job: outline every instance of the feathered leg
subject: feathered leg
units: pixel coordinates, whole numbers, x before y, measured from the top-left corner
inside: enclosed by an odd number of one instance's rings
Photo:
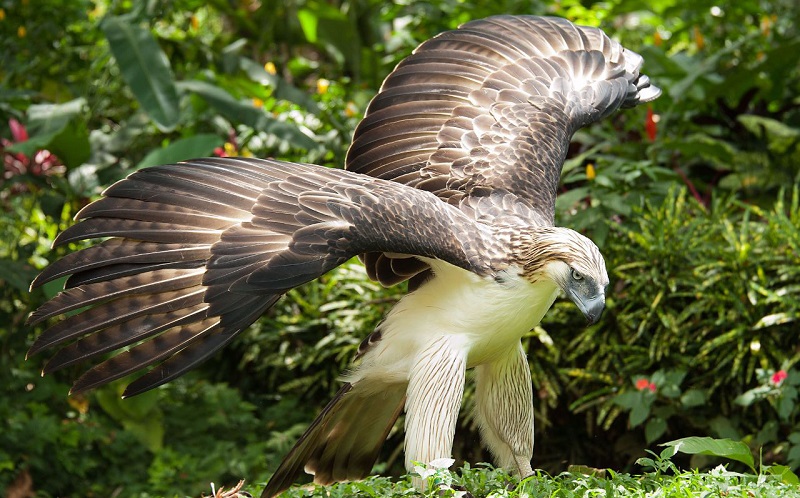
[[[411,370],[406,402],[405,440],[405,462],[407,470],[411,471],[416,462],[426,464],[438,458],[450,458],[457,419],[462,400],[466,363],[466,354],[449,335],[433,342],[418,355]],[[425,488],[421,478],[413,478],[414,485],[419,489]]]
[[[534,437],[533,398],[530,370],[522,344],[518,343],[506,356],[492,363],[484,364],[476,367],[476,416],[479,423],[483,440],[494,456],[497,464],[524,477],[533,473],[530,462],[533,453]]]

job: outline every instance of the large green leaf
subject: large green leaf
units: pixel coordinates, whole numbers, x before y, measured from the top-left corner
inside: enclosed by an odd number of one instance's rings
[[[96,398],[105,412],[120,423],[151,451],[156,452],[162,449],[165,429],[163,422],[163,415],[159,403],[159,394],[156,390],[147,392],[132,398],[123,399],[120,395],[124,386],[121,382],[96,391]]]
[[[346,64],[356,76],[360,73],[361,44],[358,34],[358,30],[353,21],[343,12],[325,2],[309,2],[310,7],[298,11],[297,16],[307,40],[322,46],[341,64]]]
[[[716,439],[708,437],[688,437],[665,443],[662,446],[674,447],[676,451],[688,454],[697,454],[717,456],[726,458],[741,462],[747,465],[751,470],[755,471],[753,456],[749,448],[745,443],[728,439]]]
[[[223,145],[224,141],[221,137],[211,134],[201,134],[177,140],[162,148],[156,149],[148,153],[134,168],[139,169],[152,166],[172,163],[195,158],[209,156],[215,148]]]
[[[785,466],[781,465],[773,465],[766,469],[766,473],[773,475],[778,476],[782,482],[796,486],[800,485],[800,478],[792,471],[790,467]]]
[[[230,93],[215,85],[207,82],[196,80],[189,80],[178,83],[179,89],[193,92],[200,96],[219,113],[231,122],[244,124],[254,129],[272,134],[295,147],[307,150],[317,148],[318,144],[310,137],[304,133],[294,124],[278,120],[266,113],[263,109],[254,107],[251,103],[237,100]]]
[[[179,98],[168,59],[149,30],[133,23],[129,18],[108,16],[99,24],[108,41],[112,52],[117,61],[124,79],[144,110],[163,131],[169,131],[175,127],[179,119]]]

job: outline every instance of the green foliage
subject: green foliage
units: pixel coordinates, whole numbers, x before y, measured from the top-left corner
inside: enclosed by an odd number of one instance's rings
[[[643,425],[645,440],[650,443],[665,435],[698,430],[718,436],[740,438],[752,433],[754,449],[766,444],[771,458],[783,461],[796,468],[796,449],[789,459],[786,437],[797,432],[794,379],[785,383],[785,397],[777,389],[763,392],[763,399],[770,398],[777,410],[770,412],[757,407],[746,414],[732,401],[756,381],[765,382],[765,373],[779,365],[788,370],[798,359],[795,349],[800,285],[800,260],[796,249],[800,228],[797,189],[788,204],[778,201],[770,211],[747,205],[728,197],[715,199],[707,210],[683,190],[670,194],[660,206],[648,203],[634,211],[628,225],[617,225],[606,249],[614,290],[601,326],[587,328],[559,346],[571,352],[567,374],[581,384],[582,397],[573,403],[573,409],[594,413],[598,424],[609,431],[622,413],[628,412],[627,427]],[[759,397],[749,390],[743,399],[754,405]],[[587,379],[591,379],[595,389],[588,389]],[[761,432],[771,426],[770,434]]]
[[[0,491],[27,474],[40,495],[130,496],[200,494],[209,482],[264,481],[337,386],[359,343],[404,291],[371,283],[353,260],[317,281],[290,292],[267,316],[199,370],[146,396],[120,401],[113,385],[85,397],[67,398],[68,383],[79,369],[40,378],[41,358],[24,361],[25,351],[38,331],[24,326],[25,314],[59,290],[60,281],[28,294],[28,285],[37,272],[66,249],[49,250],[49,244],[82,205],[108,185],[141,167],[211,154],[272,157],[341,167],[355,124],[385,75],[418,43],[466,21],[500,13],[553,14],[600,26],[646,57],[645,71],[666,93],[649,108],[632,109],[578,133],[565,167],[557,211],[558,223],[584,231],[602,246],[612,278],[606,314],[600,324],[587,328],[573,305],[559,301],[544,323],[524,339],[538,396],[536,465],[557,474],[567,461],[626,470],[651,443],[694,434],[743,440],[764,465],[763,476],[683,474],[671,481],[662,476],[538,475],[510,491],[503,471],[470,468],[434,477],[484,496],[578,496],[621,493],[642,497],[659,487],[663,496],[726,492],[731,496],[776,496],[800,464],[800,425],[797,329],[800,283],[800,211],[796,186],[800,180],[800,44],[793,0],[738,2],[735,7],[677,0],[588,2],[473,1],[453,0],[414,2],[297,0],[131,2],[42,0],[0,3],[0,135],[5,168],[0,184],[0,377],[4,402],[0,404]],[[334,496],[411,494],[409,481],[372,480],[313,491]],[[458,460],[482,461],[475,422],[465,414],[455,443]],[[402,435],[394,431],[379,462],[381,471],[396,470]],[[28,140],[14,140],[11,117],[26,125]],[[673,471],[682,453],[650,460]],[[707,456],[693,455],[692,465],[708,465]]]
[[[546,497],[569,498],[611,496],[625,498],[642,498],[656,496],[668,498],[681,498],[689,496],[718,496],[747,498],[798,497],[800,492],[790,476],[786,481],[779,472],[765,472],[759,475],[750,475],[731,472],[719,467],[710,473],[681,472],[670,460],[675,448],[666,448],[664,457],[656,456],[651,462],[668,470],[675,476],[658,472],[635,475],[617,473],[607,469],[599,469],[592,473],[567,472],[554,476],[539,472],[520,481],[501,470],[483,466],[475,468],[466,465],[456,472],[438,468],[427,475],[429,487],[425,493],[415,492],[408,477],[395,482],[383,477],[372,477],[360,482],[336,484],[328,487],[298,488],[291,489],[284,494],[285,498],[316,497],[393,497],[412,496],[458,498],[469,496],[493,498],[509,498]],[[251,493],[256,496],[259,488],[252,488]]]
[[[159,46],[149,29],[138,25],[132,16],[122,17],[108,16],[101,21],[100,26],[108,40],[109,46],[121,70],[121,75],[147,114],[162,131],[171,131],[177,124],[179,119],[178,96],[177,89],[173,80],[168,59]]]
[[[672,447],[675,452],[680,452],[688,454],[696,454],[711,455],[731,459],[746,464],[751,471],[755,472],[755,462],[748,446],[741,442],[728,439],[715,439],[707,437],[687,437],[666,443],[662,446]]]

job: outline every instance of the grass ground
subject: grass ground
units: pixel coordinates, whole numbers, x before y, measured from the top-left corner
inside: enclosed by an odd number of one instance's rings
[[[637,498],[686,498],[693,497],[712,498],[800,498],[800,485],[785,481],[778,475],[763,474],[755,475],[730,472],[721,466],[708,472],[688,471],[669,475],[655,472],[638,475],[620,474],[607,470],[596,475],[570,472],[555,476],[538,473],[520,482],[503,471],[490,468],[463,468],[455,472],[437,471],[428,478],[432,486],[423,494],[412,488],[410,477],[395,481],[385,477],[374,477],[358,482],[336,484],[328,487],[316,486],[295,487],[282,494],[283,498],[319,497],[330,498],[363,497],[378,498],[421,496],[425,498],[596,498],[602,497]],[[259,496],[263,485],[244,486],[252,496]],[[224,489],[217,497],[234,498],[237,494],[225,495]]]
[[[426,498],[654,498],[800,498],[800,480],[790,468],[779,465],[757,465],[750,448],[744,442],[704,437],[688,437],[666,443],[660,454],[651,453],[652,458],[641,458],[636,462],[644,468],[653,470],[640,475],[617,473],[610,469],[576,468],[554,477],[540,471],[520,481],[504,471],[486,466],[472,468],[468,464],[456,471],[447,470],[453,463],[453,459],[442,459],[415,468],[415,474],[427,480],[428,490],[420,493],[413,487],[409,475],[397,481],[386,477],[372,477],[362,481],[337,484],[327,487],[309,485],[292,488],[282,495],[283,498],[346,498],[350,497],[383,498],[415,496]],[[748,467],[752,473],[733,472],[720,465],[707,472],[680,470],[670,459],[678,453],[693,455],[708,455],[735,461]],[[241,482],[238,487],[226,490],[211,491],[214,498],[235,498],[259,495],[264,484],[241,488]]]

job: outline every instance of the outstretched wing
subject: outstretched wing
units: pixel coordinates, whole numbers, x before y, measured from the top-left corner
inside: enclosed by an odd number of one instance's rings
[[[643,59],[610,39],[600,29],[575,25],[565,19],[528,16],[499,16],[471,22],[423,43],[388,76],[357,129],[347,159],[346,169],[428,190],[456,204],[466,196],[483,194],[487,189],[509,192],[532,209],[535,223],[552,226],[556,193],[569,141],[576,130],[619,109],[655,99],[660,93],[639,70]]]
[[[76,217],[83,220],[60,234],[54,245],[86,239],[109,238],[98,245],[67,255],[44,270],[32,287],[69,275],[64,291],[32,313],[28,321],[33,324],[77,310],[39,335],[28,355],[53,347],[61,348],[43,369],[45,373],[112,352],[117,353],[88,371],[74,385],[73,392],[90,389],[156,364],[154,368],[128,386],[125,395],[133,395],[167,382],[203,361],[260,316],[287,290],[315,278],[364,251],[399,252],[441,259],[478,273],[486,271],[480,252],[492,251],[488,229],[431,194],[402,185],[341,170],[264,160],[221,158],[201,160],[140,170],[106,190],[103,198],[84,208]]]

